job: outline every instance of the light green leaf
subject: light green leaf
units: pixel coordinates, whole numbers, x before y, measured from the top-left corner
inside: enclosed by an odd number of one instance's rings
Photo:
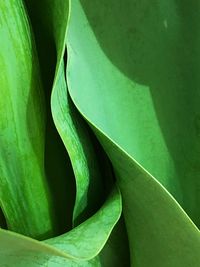
[[[51,198],[48,191],[48,187],[44,171],[44,144],[45,118],[44,99],[42,91],[41,84],[38,61],[33,36],[24,6],[23,1],[19,0],[0,1],[0,8],[1,12],[0,21],[0,43],[1,43],[0,56],[0,118],[0,204],[6,219],[8,228],[11,230],[40,239],[51,237],[54,232],[54,225]]]
[[[118,220],[121,214],[121,204],[120,193],[115,189],[113,193],[112,193],[110,197],[99,211],[86,221],[66,234],[50,239],[45,242],[61,250],[66,251],[75,258],[86,260],[90,259],[97,255],[100,251],[107,240],[114,226]]]
[[[119,192],[116,188],[102,207],[91,217],[80,225],[69,232],[46,241],[42,243],[32,239],[9,232],[4,230],[0,230],[0,259],[2,266],[33,266],[31,267],[40,266],[101,266],[101,259],[97,255],[102,249],[109,237],[113,228],[119,219],[121,212],[121,197]],[[54,85],[59,87],[60,92],[64,94],[66,92],[66,88],[64,76],[64,65],[61,65],[63,58],[63,50],[59,48],[64,46],[65,40],[63,35],[60,33],[63,38],[62,41],[58,41],[59,46],[58,51],[57,72]],[[56,9],[53,9],[55,2],[51,1],[52,5],[50,9],[54,10],[53,14],[56,14],[59,19],[63,18],[63,27],[58,28],[62,31],[64,28],[66,22],[65,17],[60,16],[59,11],[67,12],[67,9],[62,9],[62,5],[58,6],[58,13],[56,13]],[[60,38],[58,33],[55,37],[56,42]],[[124,243],[123,247],[127,247]],[[113,254],[109,251],[109,255]]]
[[[67,21],[67,16],[61,13],[53,21],[54,28],[53,35],[56,43],[57,55],[56,75],[55,76],[51,99],[51,106],[54,122],[66,148],[69,154],[76,180],[76,198],[73,215],[73,220],[76,224],[88,216],[95,208],[99,206],[100,200],[103,199],[103,187],[98,163],[87,129],[70,103],[68,97],[65,79],[64,68],[64,64],[61,65],[62,59],[64,55],[65,45],[65,40]],[[63,7],[63,11],[67,12],[66,7]],[[62,6],[60,5],[59,9],[61,10]]]
[[[97,159],[88,134],[87,129],[81,120],[70,102],[66,86],[64,68],[64,64],[62,64],[58,73],[59,76],[53,89],[51,101],[52,114],[55,124],[69,154],[75,175],[76,181],[76,200],[74,210],[74,218],[75,224],[85,217],[86,219],[90,213],[99,206],[100,200],[104,198],[104,195],[101,174]]]
[[[50,41],[56,45],[56,70],[51,100],[51,108],[54,122],[69,155],[75,176],[76,182],[76,197],[73,214],[73,222],[75,225],[87,218],[97,210],[105,199],[105,195],[103,191],[103,182],[101,178],[101,172],[88,131],[84,121],[76,111],[68,98],[64,70],[60,65],[63,60],[63,58],[65,47],[65,39],[68,16],[68,1],[50,1],[46,0],[41,3],[27,2],[29,10],[37,36],[38,46],[43,54],[44,68],[49,56],[45,52],[51,47],[49,43]],[[66,165],[65,173],[54,174],[57,182],[57,176],[61,176],[67,181],[69,181],[69,172]],[[48,32],[49,38],[43,38],[43,32]],[[38,20],[43,26],[43,31],[41,30],[41,26],[38,27]],[[69,190],[65,193],[72,194]],[[57,157],[55,152],[55,162]],[[69,197],[66,201],[70,202]],[[66,187],[69,187],[66,181]],[[41,50],[41,44],[42,43],[43,47]],[[49,9],[45,9],[47,5]],[[59,179],[57,185],[60,183]]]
[[[46,124],[45,147],[45,170],[48,178],[48,182],[53,199],[53,207],[55,211],[56,222],[58,230],[56,234],[58,235],[70,230],[72,226],[72,219],[75,197],[75,190],[76,192],[74,175],[69,157],[67,152],[53,122],[50,103],[51,101],[51,94],[57,62],[61,62],[57,58],[57,50],[55,46],[57,43],[57,37],[63,39],[62,47],[63,45],[68,17],[68,1],[57,1],[49,0],[37,1],[25,0],[28,12],[35,36],[37,50],[39,57],[41,73],[46,102]]]
[[[100,251],[105,244],[114,226],[120,217],[121,211],[121,199],[119,191],[115,188],[105,203],[99,211],[83,223],[69,232],[63,235],[41,242],[20,235],[15,233],[4,230],[0,230],[0,258],[2,266],[20,266],[27,266],[26,264],[33,266],[52,266],[55,262],[55,266],[61,266],[67,263],[71,266],[101,266],[98,259],[93,259]]]
[[[199,196],[198,192],[199,184],[199,148],[197,120],[199,109],[199,93],[197,89],[198,80],[191,70],[198,69],[198,65],[194,58],[198,57],[197,49],[193,51],[193,43],[185,43],[184,38],[194,37],[196,33],[190,34],[187,23],[194,18],[194,27],[200,24],[198,19],[192,15],[199,8],[192,2],[188,13],[184,12],[187,8],[186,2],[172,1],[166,2],[132,1],[105,1],[73,0],[71,4],[71,13],[67,41],[69,58],[68,62],[67,77],[69,91],[75,105],[92,126],[105,150],[108,154],[113,164],[123,198],[123,206],[130,245],[132,266],[141,267],[149,266],[160,267],[174,266],[178,267],[199,266],[200,233],[198,229],[181,207],[185,209],[195,223],[199,226]],[[191,69],[187,69],[188,63]]]
[[[66,85],[64,77],[63,64],[60,67],[58,74],[59,76],[52,95],[52,110],[56,116],[55,120],[60,134],[64,136],[63,140],[67,148],[70,144],[72,148],[72,152],[68,149],[70,156],[75,167],[74,169],[76,174],[78,167],[79,172],[88,168],[86,164],[93,162],[94,167],[95,154],[91,158],[91,150],[85,149],[87,153],[83,154],[82,149],[82,144],[85,144],[87,141],[85,133],[80,129],[85,129],[79,127],[77,131],[72,120],[71,114],[73,111],[72,106],[69,106],[69,100],[67,94]],[[101,222],[100,218],[96,217],[95,220],[92,216],[93,224],[93,228],[96,229],[94,234],[88,226],[88,232],[85,239],[83,228],[79,227],[74,229],[71,233],[75,233],[73,237],[67,233],[51,240],[47,242],[53,246],[65,251],[65,249],[69,250],[71,244],[72,249],[78,247],[77,256],[80,255],[80,251],[81,243],[86,253],[87,253],[91,250],[96,250],[96,246],[93,244],[102,244],[102,241],[98,240],[98,236],[97,229],[104,230],[106,222],[109,223],[109,218],[108,214],[110,213],[111,219],[116,213],[113,207],[108,207],[109,209],[104,221],[105,222]],[[99,266],[121,266],[122,259],[126,267],[129,261],[129,252],[127,245],[126,234],[122,222],[117,225],[115,232],[111,233],[111,237],[103,250],[96,261],[103,264]],[[91,177],[89,181],[82,179],[81,181],[77,175],[76,177],[78,190],[81,186],[85,192],[86,191],[85,195],[87,202],[85,203],[86,209],[95,203],[98,196],[98,194],[92,196],[88,195],[86,182],[92,184],[91,178],[99,178],[97,173],[95,177]],[[81,156],[85,159],[85,155],[90,155],[86,159],[85,165],[79,167],[79,165],[82,161]],[[88,241],[88,235],[90,234],[94,236],[94,240]],[[99,233],[99,237],[105,239],[103,233]],[[98,189],[93,184],[93,192]],[[79,141],[80,134],[82,134],[82,142]],[[108,170],[106,179],[110,179]],[[80,208],[82,203],[77,202]],[[75,117],[77,122],[78,117]],[[89,142],[87,147],[90,147]],[[77,192],[81,197],[80,192]]]
[[[77,191],[74,215],[74,219],[85,208],[87,212],[89,207],[98,201],[99,194],[102,194],[101,188],[98,181],[99,177],[99,171],[98,166],[96,163],[96,157],[90,142],[87,130],[77,114],[74,111],[73,107],[70,103],[65,81],[62,58],[64,53],[65,30],[60,27],[55,28],[54,37],[56,41],[57,53],[57,69],[52,93],[51,104],[53,118],[59,133],[60,134],[70,156],[75,174]],[[97,264],[104,266],[120,266],[122,261],[124,262],[124,266],[127,266],[129,261],[129,252],[127,246],[127,241],[124,226],[121,219],[99,256],[96,260],[96,263],[90,263],[96,266]],[[58,238],[52,239],[52,245],[61,242],[61,248],[68,248],[67,243],[67,234],[66,234]],[[84,240],[82,234],[79,237],[77,232],[75,230],[75,235],[80,245]],[[88,241],[88,243],[90,250],[94,243]],[[108,181],[110,175],[108,170],[106,174],[106,178]],[[65,19],[57,25],[65,25]],[[61,37],[61,31],[63,34],[63,43]],[[110,211],[113,215],[113,210],[111,207]],[[89,192],[89,188],[91,188],[91,192]],[[97,238],[95,234],[95,241]]]

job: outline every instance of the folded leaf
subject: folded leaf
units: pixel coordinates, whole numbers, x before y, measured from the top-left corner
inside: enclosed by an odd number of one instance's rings
[[[74,212],[74,219],[85,209],[86,213],[93,207],[97,206],[99,196],[105,194],[101,189],[103,187],[98,180],[100,179],[100,172],[97,162],[96,164],[97,158],[94,151],[85,126],[73,108],[68,95],[64,73],[62,58],[64,53],[65,45],[65,35],[66,17],[59,16],[58,20],[53,22],[59,24],[59,27],[54,26],[53,28],[55,29],[53,34],[55,39],[57,50],[57,66],[51,100],[51,105],[54,121],[65,146],[69,154],[75,174],[77,191]],[[104,248],[94,262],[90,262],[91,266],[112,266],[121,266],[123,260],[124,266],[128,266],[129,260],[129,252],[127,245],[126,233],[121,219],[115,228]],[[52,245],[60,239],[62,249],[67,248],[67,234],[51,240],[52,241]],[[76,230],[75,231],[79,246],[84,240],[83,236],[78,236]],[[106,174],[106,180],[110,180],[109,165]],[[95,242],[88,242],[89,248],[94,246]],[[113,213],[113,211],[110,207],[110,212]],[[86,215],[84,211],[82,215]],[[60,10],[65,10],[64,7]],[[80,219],[78,218],[75,223]]]
[[[109,237],[113,228],[117,222],[121,214],[121,199],[119,191],[115,188],[107,201],[99,211],[79,226],[75,228],[71,231],[63,235],[45,241],[44,243],[22,236],[4,230],[0,230],[0,260],[2,265],[17,266],[42,266],[46,265],[51,266],[102,266],[101,261],[103,258],[105,265],[107,261],[105,254],[102,256],[97,256],[102,249]],[[54,10],[53,14],[59,18],[57,21],[62,18],[63,26],[57,28],[61,30],[57,36],[55,33],[55,42],[58,43],[57,71],[54,85],[58,92],[64,94],[66,93],[66,87],[64,75],[63,55],[65,44],[64,25],[65,27],[66,17],[60,16],[60,11],[67,12],[63,5],[58,5],[59,9],[53,9],[55,2],[51,1],[50,9]],[[119,250],[111,244],[107,244],[107,255],[112,256],[114,252]],[[118,229],[114,237],[118,234],[124,241],[124,230],[123,225],[115,229]],[[68,102],[64,103],[64,107],[68,108]],[[127,244],[122,244],[125,249]],[[114,262],[117,262],[118,254]],[[61,37],[61,41],[57,40]]]
[[[147,266],[199,266],[200,233],[198,229],[176,201],[178,201],[197,224],[199,219],[198,202],[198,168],[193,169],[199,159],[197,132],[193,119],[198,111],[197,99],[199,95],[194,84],[193,91],[188,90],[188,81],[193,82],[191,72],[186,70],[179,60],[182,52],[182,57],[187,56],[185,62],[196,64],[189,57],[180,32],[180,20],[185,18],[176,13],[175,1],[157,3],[130,1],[101,1],[73,0],[71,4],[71,14],[69,24],[67,41],[69,58],[68,62],[67,77],[69,91],[74,103],[84,117],[88,120],[110,158],[113,164],[123,198],[123,207],[130,244],[132,266],[142,267]],[[180,49],[178,57],[175,52],[180,45]],[[179,7],[182,11],[184,4],[179,3]],[[186,78],[182,76],[182,71],[186,71]],[[192,108],[192,99],[196,101]],[[192,4],[193,12],[196,4]],[[188,131],[190,129],[191,137]]]
[[[71,231],[63,235],[41,242],[4,230],[0,230],[0,259],[2,266],[9,263],[9,266],[39,266],[47,264],[55,264],[55,266],[70,264],[69,266],[101,266],[99,260],[95,257],[105,244],[114,226],[120,217],[121,211],[121,199],[119,191],[115,188],[108,199],[99,211],[79,226],[75,228]]]
[[[91,143],[87,129],[78,116],[70,103],[66,86],[64,68],[64,64],[62,64],[58,74],[59,76],[53,89],[51,103],[53,117],[59,133],[65,145],[70,157],[74,171],[76,180],[76,200],[74,210],[74,221],[76,223],[85,217],[95,209],[95,207],[98,207],[101,200],[104,196],[103,187],[103,181],[101,178],[101,174],[95,153]]]

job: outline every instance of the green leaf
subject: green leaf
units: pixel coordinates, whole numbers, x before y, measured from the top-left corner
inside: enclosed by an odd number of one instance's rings
[[[101,266],[101,257],[103,257],[105,262],[105,256],[96,256],[102,249],[109,237],[113,228],[119,219],[121,212],[121,197],[119,192],[116,187],[104,205],[91,217],[80,225],[69,232],[46,241],[42,243],[32,239],[9,232],[4,230],[0,230],[0,260],[2,266],[39,266],[60,266],[64,265],[71,266]],[[51,17],[54,23],[59,22],[62,17],[62,28],[59,24],[60,33],[54,35],[55,41],[59,46],[57,49],[57,70],[54,84],[54,88],[58,88],[59,92],[63,94],[66,92],[66,87],[64,75],[63,55],[65,42],[64,29],[66,18],[65,16],[60,16],[60,11],[67,12],[62,5],[58,5],[58,9],[53,5],[58,2],[51,1],[52,5],[48,8],[53,11],[54,16]],[[118,251],[108,244],[109,249],[108,254],[112,255],[113,251]],[[118,231],[116,233],[123,237],[123,227],[120,226]],[[125,244],[122,245],[126,248]]]
[[[71,264],[68,266],[101,266],[98,259],[93,259],[100,251],[106,242],[114,226],[120,217],[121,211],[121,199],[119,191],[115,188],[105,203],[99,211],[83,223],[66,234],[45,241],[45,243],[37,241],[27,237],[22,236],[18,234],[4,230],[0,230],[0,258],[2,266],[10,265],[8,266],[27,266],[26,264],[33,266],[40,266],[48,263],[57,266],[67,264]]]
[[[51,207],[51,198],[49,194],[43,165],[44,159],[44,142],[45,120],[44,99],[41,84],[38,61],[33,36],[24,6],[23,1],[19,0],[15,1],[9,0],[7,1],[1,1],[0,6],[1,13],[0,22],[0,41],[1,45],[0,54],[0,64],[1,68],[0,79],[0,84],[1,88],[0,95],[0,180],[1,187],[0,192],[0,204],[6,219],[8,228],[11,230],[40,239],[53,236],[54,230],[53,213]]]
[[[196,16],[191,15],[198,9],[193,1],[187,14],[186,10],[187,6],[185,2],[178,2],[176,7],[174,1],[157,3],[129,1],[101,1],[73,0],[71,4],[71,13],[67,41],[69,58],[68,62],[67,77],[69,91],[75,105],[92,126],[105,150],[108,154],[113,164],[123,198],[123,207],[130,245],[132,266],[181,266],[199,266],[200,262],[199,252],[200,246],[200,237],[198,229],[181,207],[185,209],[195,223],[199,226],[199,196],[198,192],[199,184],[199,158],[198,123],[197,119],[199,111],[199,93],[197,89],[197,76],[193,76],[193,70],[199,69],[194,55],[198,56],[197,49],[193,51],[193,43],[184,43],[184,38],[189,42],[191,36],[196,36],[195,31],[191,34],[188,24],[198,28],[199,21]],[[187,69],[188,63],[191,69]]]
[[[64,64],[62,64],[58,74],[59,76],[52,92],[51,105],[53,118],[56,126],[70,157],[75,175],[76,181],[76,199],[73,218],[76,224],[88,216],[95,208],[99,206],[100,201],[104,196],[101,174],[96,156],[90,140],[89,135],[85,126],[74,109],[70,102],[66,86],[64,68]]]
[[[102,192],[98,180],[100,178],[98,166],[96,162],[96,156],[88,136],[87,130],[77,114],[74,110],[69,98],[64,77],[64,72],[62,58],[64,53],[65,45],[64,43],[66,30],[64,28],[66,21],[64,16],[62,22],[58,23],[59,27],[54,26],[54,37],[57,49],[57,64],[53,90],[52,92],[51,103],[52,112],[55,124],[69,154],[75,174],[76,180],[76,186],[77,192],[74,213],[74,219],[85,207],[86,211],[98,201],[99,196]],[[123,223],[121,219],[105,246],[101,252],[95,263],[90,263],[97,267],[97,263],[103,266],[121,266],[121,262],[123,261],[124,266],[128,266],[129,260],[129,251],[127,245],[126,232]],[[65,236],[66,235],[60,236],[61,243],[61,247],[65,246]],[[79,237],[75,231],[77,240],[78,238],[80,247],[82,235]],[[108,170],[105,177],[108,181],[110,175]],[[52,244],[60,239],[54,238]],[[89,242],[89,248],[95,244]],[[111,207],[110,211],[113,215],[113,210]],[[58,18],[61,19],[61,14]],[[63,33],[63,38],[61,37]]]
[[[53,47],[54,43],[56,47],[56,64],[55,77],[51,99],[51,108],[54,122],[69,155],[75,176],[76,182],[76,197],[73,214],[73,223],[76,225],[93,214],[105,199],[105,195],[103,191],[103,181],[101,179],[101,172],[87,128],[84,121],[76,111],[68,96],[65,80],[64,67],[59,65],[63,62],[63,57],[65,49],[65,39],[68,16],[68,1],[44,1],[41,3],[26,1],[28,6],[29,11],[34,27],[37,36],[38,46],[41,51],[44,63],[44,68],[46,68],[46,64],[49,56],[44,52],[49,50],[49,47]],[[54,174],[55,177],[60,176],[68,182],[69,180],[69,172],[66,165],[65,169],[65,173]],[[48,32],[49,38],[43,36],[43,32]],[[68,202],[68,206],[71,205],[69,197],[64,201]],[[71,191],[66,191],[66,194],[71,194]],[[41,21],[38,28],[37,21]],[[60,182],[57,178],[57,187]],[[56,150],[54,160],[56,162]],[[42,31],[40,25],[43,25]],[[53,44],[50,46],[50,40]],[[65,186],[70,187],[67,183]],[[59,207],[56,204],[56,209]],[[40,49],[42,45],[44,48]]]
[[[97,255],[102,248],[110,234],[115,224],[118,220],[121,214],[121,203],[120,194],[115,187],[114,191],[110,197],[103,206],[97,213],[74,229],[67,233],[63,235],[50,239],[45,242],[61,250],[66,251],[75,258],[86,260],[90,259]]]
[[[98,179],[98,168],[95,169],[96,175],[87,179],[88,174],[84,176],[85,172],[85,170],[92,172],[91,161],[95,167],[95,155],[93,151],[91,154],[91,145],[88,140],[83,127],[82,129],[78,123],[79,128],[74,128],[75,118],[76,118],[76,126],[79,121],[79,117],[75,117],[71,116],[74,114],[72,108],[69,104],[64,76],[64,64],[62,64],[59,69],[57,83],[53,90],[51,103],[55,121],[59,132],[63,138],[63,141],[67,148],[70,155],[76,176],[77,182],[77,206],[80,207],[85,204],[86,209],[97,202],[98,194],[94,195],[95,191],[99,193],[97,188],[93,185],[93,197],[88,190],[88,185],[92,184],[91,178]],[[124,263],[124,266],[128,266],[129,258],[126,235],[122,220],[116,227],[110,238],[106,244],[95,264],[100,263],[104,266],[121,266],[122,259]],[[108,214],[105,218],[104,224],[97,216],[96,221],[92,218],[94,220],[93,227],[96,229],[94,234],[88,226],[88,235],[86,235],[86,239],[84,239],[84,232],[81,227],[75,228],[73,237],[69,236],[68,233],[52,239],[48,243],[62,250],[69,249],[69,243],[73,249],[73,245],[77,240],[77,246],[79,249],[76,256],[80,255],[81,243],[88,254],[89,250],[97,249],[93,244],[101,244],[100,240],[98,240],[97,229],[101,229],[101,224],[105,226],[106,222],[109,223],[109,218]],[[109,211],[111,218],[116,213],[112,207],[109,207]],[[89,234],[93,235],[94,240],[88,241],[88,236]],[[108,170],[106,179],[110,179]],[[84,204],[82,199],[79,196],[86,199]],[[99,237],[104,238],[102,232]],[[81,180],[80,178],[80,174],[84,175]],[[82,196],[80,188],[85,195]],[[88,142],[87,150],[85,145]],[[83,139],[78,139],[80,135]],[[81,162],[85,163],[81,166]],[[82,148],[84,148],[84,154]],[[93,159],[92,155],[93,152]],[[76,213],[76,206],[75,211]]]
[[[85,207],[86,211],[98,201],[98,195],[103,193],[99,184],[98,179],[100,179],[99,169],[96,160],[97,160],[88,136],[87,130],[70,103],[70,101],[67,90],[66,85],[63,62],[61,63],[65,47],[65,30],[60,27],[53,27],[57,29],[54,33],[54,37],[56,41],[57,53],[57,68],[51,100],[51,105],[54,121],[65,146],[70,156],[75,174],[77,191],[76,200],[74,211],[74,219]],[[124,227],[121,220],[115,228],[115,229],[99,256],[94,259],[94,261],[90,262],[91,266],[120,266],[122,259],[126,267],[129,259],[126,237]],[[57,238],[52,239],[51,244],[57,247],[56,243],[61,243],[61,248],[68,248],[67,243],[73,244],[74,242],[68,242],[67,233]],[[73,236],[78,239],[79,248],[82,242],[84,247],[88,244],[88,245],[91,250],[94,243],[85,240],[85,245],[81,229],[79,237],[75,227],[74,231],[75,235]],[[58,31],[61,30],[63,34],[63,43]],[[65,25],[65,20],[63,17],[63,21],[57,25]],[[106,179],[108,180],[110,175],[108,170]],[[94,235],[96,243],[98,243],[96,235]],[[111,207],[110,210],[113,216],[113,210]],[[123,245],[121,245],[120,241],[123,241]],[[92,186],[91,192],[88,191]],[[89,264],[87,261],[83,264]],[[99,222],[98,218],[95,222]],[[96,182],[93,181],[95,178]]]
[[[25,0],[25,1],[32,26],[34,32],[39,59],[42,80],[46,103],[46,122],[45,145],[45,169],[49,185],[53,200],[53,206],[55,213],[57,229],[57,235],[69,231],[72,227],[72,219],[75,197],[75,179],[70,160],[67,152],[53,122],[50,103],[51,101],[51,94],[57,62],[57,50],[55,46],[57,43],[57,38],[64,39],[68,17],[68,1],[55,1],[51,0],[35,1]]]

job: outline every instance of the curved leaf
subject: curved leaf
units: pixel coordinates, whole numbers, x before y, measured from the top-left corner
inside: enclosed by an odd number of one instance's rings
[[[62,43],[61,32],[63,33],[64,42],[65,37],[64,35],[65,31],[64,29],[60,31],[61,27],[57,27],[58,33],[55,29],[54,36],[56,41],[57,53],[57,68],[51,100],[51,104],[52,112],[55,124],[69,153],[76,178],[77,192],[74,214],[74,218],[83,210],[85,205],[86,211],[91,205],[90,201],[92,201],[91,194],[88,194],[88,185],[92,186],[92,190],[94,198],[93,202],[98,201],[98,196],[101,191],[98,180],[99,179],[98,166],[96,163],[96,158],[88,138],[87,132],[84,126],[76,115],[70,105],[64,77],[63,62],[61,63],[64,52],[64,43]],[[111,234],[109,242],[105,247],[97,260],[95,264],[103,262],[103,266],[110,266],[111,263],[117,267],[122,259],[122,253],[124,256],[124,266],[127,266],[127,262],[129,261],[126,241],[123,224],[119,223],[116,227],[117,231]],[[52,244],[59,242],[60,237],[61,247],[66,248],[68,247],[65,240],[65,235],[52,239]],[[85,240],[80,237],[78,241],[79,245]],[[91,248],[96,242],[91,242],[88,248]],[[121,247],[119,238],[125,242]],[[65,19],[59,25],[65,25]],[[113,240],[115,240],[116,246],[113,245]],[[96,180],[94,184],[93,178]],[[77,232],[74,233],[77,237]],[[109,211],[112,211],[111,207]],[[116,233],[119,235],[116,237]],[[97,219],[96,223],[98,223]],[[96,249],[94,245],[94,249]]]
[[[45,119],[44,100],[42,92],[38,61],[33,36],[24,6],[21,0],[14,1],[10,0],[6,1],[1,1],[0,6],[1,13],[0,22],[0,41],[1,45],[0,54],[0,63],[1,67],[0,80],[1,87],[0,96],[0,180],[1,187],[0,192],[0,204],[6,219],[7,223],[9,229],[35,238],[42,239],[52,236],[55,228],[51,203],[51,198],[48,191],[48,187],[44,171],[44,143]]]
[[[169,192],[170,191],[183,206],[196,222],[198,218],[198,193],[194,185],[198,183],[196,170],[191,173],[198,151],[198,146],[194,151],[190,151],[190,144],[193,148],[198,143],[196,136],[192,135],[191,140],[186,127],[183,123],[183,117],[191,128],[191,134],[195,133],[195,125],[191,125],[191,113],[194,118],[196,110],[192,109],[186,115],[188,100],[199,93],[191,94],[184,79],[179,75],[173,75],[173,71],[179,72],[181,67],[180,62],[174,62],[173,44],[179,41],[179,23],[173,1],[166,4],[162,1],[158,4],[145,1],[138,3],[134,1],[89,1],[85,0],[81,1],[71,1],[71,14],[67,39],[69,59],[67,74],[67,78],[70,95],[79,110],[92,126],[113,164],[123,198],[123,207],[130,244],[132,262],[132,266],[185,266],[198,266],[200,262],[199,252],[200,244],[200,238],[199,231]],[[187,151],[194,161],[190,161],[190,170],[182,176],[189,163],[181,151]],[[179,95],[182,102],[176,107],[172,98],[171,91],[175,100]],[[179,114],[185,106],[184,116],[174,119],[174,111]],[[173,123],[172,132],[169,128],[169,122]],[[167,104],[163,105],[162,94]],[[188,203],[182,201],[186,195]],[[158,38],[162,33],[165,39]],[[172,72],[170,67],[176,63]],[[176,146],[175,151],[171,150],[172,146]],[[174,84],[172,92],[170,87]],[[189,73],[186,79],[190,78]]]
[[[47,243],[63,251],[67,250],[67,252],[75,258],[87,260],[92,258],[96,256],[102,248],[106,242],[114,226],[118,220],[121,214],[121,203],[120,194],[115,187],[114,191],[109,198],[100,210],[94,215],[86,221],[75,228],[68,233],[45,241]]]
[[[120,217],[121,211],[121,199],[119,191],[115,188],[109,198],[99,211],[79,226],[65,234],[45,241],[46,242],[40,242],[30,238],[25,237],[15,233],[0,229],[0,257],[2,266],[7,266],[4,264],[9,264],[9,266],[28,266],[24,264],[28,264],[31,266],[40,266],[46,264],[60,264],[68,263],[72,266],[94,266],[93,263],[96,262],[100,266],[101,266],[98,259],[93,259],[99,252],[105,244],[114,226]]]
[[[66,148],[69,154],[73,168],[76,180],[76,198],[73,215],[73,220],[76,224],[86,218],[99,206],[104,196],[103,187],[103,182],[101,179],[101,174],[96,155],[91,143],[87,129],[73,108],[69,98],[66,86],[64,68],[64,62],[59,68],[56,78],[57,78],[53,88],[51,99],[51,106],[54,122]]]

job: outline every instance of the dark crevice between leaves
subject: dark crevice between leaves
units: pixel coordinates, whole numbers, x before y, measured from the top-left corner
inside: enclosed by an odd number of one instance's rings
[[[124,220],[123,213],[120,219],[117,223],[112,231],[110,236],[107,242],[102,250],[99,255],[100,257],[100,261],[102,266],[106,267],[115,266],[115,267],[120,266],[127,267],[131,266],[130,263],[130,252],[129,245],[128,236]]]
[[[53,211],[55,215],[57,230],[57,235],[64,233],[72,228],[72,216],[75,197],[75,180],[70,160],[68,154],[56,129],[53,120],[51,112],[50,101],[51,94],[55,72],[56,62],[56,50],[55,43],[49,22],[51,21],[48,16],[52,16],[49,11],[45,2],[31,1],[25,1],[35,37],[36,47],[39,59],[40,69],[45,96],[46,108],[46,125],[45,148],[45,169],[50,189],[50,193],[53,199]],[[45,13],[41,11],[45,9]]]
[[[0,209],[0,228],[7,229],[8,229],[5,217],[3,212],[1,208]]]

